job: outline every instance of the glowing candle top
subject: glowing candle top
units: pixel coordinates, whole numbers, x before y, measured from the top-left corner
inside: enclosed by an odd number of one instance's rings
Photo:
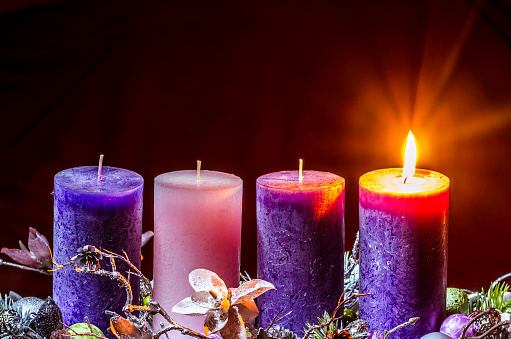
[[[428,170],[420,169],[415,169],[415,165],[417,157],[417,149],[414,137],[410,130],[408,136],[408,140],[405,149],[405,159],[403,168],[392,168],[376,170],[365,174],[360,178],[360,184],[366,191],[377,193],[387,193],[391,195],[407,195],[411,194],[418,195],[427,195],[436,194],[449,188],[449,178],[440,173]]]

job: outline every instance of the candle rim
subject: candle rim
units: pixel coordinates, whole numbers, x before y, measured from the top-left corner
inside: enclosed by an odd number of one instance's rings
[[[109,166],[102,166],[102,181],[97,181],[97,175],[98,165],[94,166],[79,166],[66,169],[57,173],[54,178],[54,185],[64,188],[69,191],[72,191],[80,193],[95,194],[101,195],[107,193],[126,193],[131,192],[143,187],[144,181],[143,177],[139,174],[133,171],[121,168]],[[87,182],[89,185],[79,185],[74,181],[70,180],[80,174],[81,183]],[[116,176],[117,181],[113,181],[112,173],[119,173],[126,174],[124,177]]]
[[[299,170],[286,170],[284,171],[273,172],[261,176],[256,180],[256,184],[262,187],[284,191],[292,189],[295,191],[309,191],[325,189],[341,186],[345,187],[345,179],[339,175],[329,172],[310,170],[303,170],[303,177],[301,181],[299,179]],[[312,178],[318,178],[318,175],[326,176],[324,180],[318,185],[315,181],[311,181]],[[290,178],[285,178],[286,175]]]
[[[162,173],[154,178],[154,182],[155,186],[159,186],[167,188],[182,190],[207,191],[215,191],[236,188],[242,186],[243,180],[239,177],[233,174],[218,171],[206,170],[201,169],[200,182],[197,179],[197,170],[181,170]],[[213,178],[221,178],[227,182],[220,186],[213,186],[216,182],[210,180]],[[176,177],[180,176],[185,179],[183,180],[176,179],[180,181],[173,182],[165,181],[175,176]]]
[[[414,177],[419,177],[426,180],[424,183],[396,183],[391,179],[402,178],[403,168],[386,168],[371,171],[364,174],[359,178],[359,187],[364,189],[376,193],[400,195],[417,195],[423,194],[427,195],[433,192],[442,191],[450,187],[450,179],[445,175],[439,172],[425,169],[416,169]],[[375,179],[377,174],[385,175],[379,181]],[[435,179],[433,183],[429,178]],[[383,189],[383,187],[387,187],[387,189]]]

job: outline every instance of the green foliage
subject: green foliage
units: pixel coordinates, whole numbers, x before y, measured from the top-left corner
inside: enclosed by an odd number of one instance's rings
[[[2,296],[2,294],[0,294],[0,310],[3,309],[12,309],[12,305],[13,303],[12,299],[7,296],[9,295]]]
[[[321,327],[320,329],[314,329],[312,333],[309,337],[309,338],[314,339],[325,339],[327,335],[333,332],[337,329],[338,329],[338,321],[334,321],[329,324],[329,325],[325,327]],[[329,314],[325,311],[323,315],[323,317],[318,317],[317,325],[322,325],[325,324],[330,321],[331,318]],[[311,327],[315,326],[317,326],[308,322],[306,324],[307,328],[304,328],[303,333],[306,333]]]
[[[486,294],[483,288],[481,293],[478,293],[474,310],[485,310],[491,307],[499,310],[502,312],[511,312],[511,300],[507,302],[504,299],[504,294],[509,291],[510,286],[505,282],[501,282],[503,283],[498,283],[493,286],[493,282],[490,286]]]
[[[346,272],[349,268],[351,266],[350,259],[352,256],[350,252],[349,251],[345,251],[347,252],[344,252],[344,271]]]

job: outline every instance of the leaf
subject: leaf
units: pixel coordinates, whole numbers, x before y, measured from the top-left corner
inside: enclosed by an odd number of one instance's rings
[[[204,324],[204,333],[207,335],[217,332],[224,328],[228,321],[229,310],[220,308],[221,309],[210,311],[207,315]]]
[[[240,316],[236,307],[230,307],[229,309],[228,320],[227,324],[220,330],[220,334],[222,335],[223,339],[247,339],[246,334],[245,325],[242,318]]]
[[[122,339],[141,339],[142,335],[138,329],[133,323],[126,319],[121,317],[112,317],[110,320],[110,330],[117,338]]]
[[[191,296],[192,303],[193,302],[199,306],[205,308],[210,309],[215,308],[215,298],[208,292],[204,291],[200,291],[195,293]]]
[[[18,249],[12,249],[2,248],[0,252],[7,255],[12,259],[17,262],[24,265],[31,266],[38,268],[42,268],[43,266],[42,262],[36,258],[34,257],[28,252]]]
[[[177,304],[172,308],[172,312],[188,315],[194,316],[205,315],[210,309],[199,306],[198,304],[192,301],[191,297],[189,297],[184,299]]]
[[[249,300],[252,300],[262,294],[271,289],[275,289],[274,285],[264,280],[258,279],[253,279],[243,284],[235,289],[231,289],[232,296],[231,299],[231,303],[234,305],[242,303]]]
[[[142,248],[154,235],[155,234],[151,231],[147,231],[142,234],[142,239],[141,244]]]
[[[209,292],[213,291],[221,300],[227,296],[228,291],[226,286],[222,279],[215,273],[206,269],[196,269],[189,274],[189,282],[196,292],[203,291]]]
[[[234,307],[237,307],[240,315],[244,321],[246,323],[250,322],[256,318],[259,314],[259,312],[256,303],[252,300],[250,300],[240,304],[238,304]]]
[[[37,257],[43,261],[47,260],[51,260],[50,256],[49,244],[46,238],[42,235],[34,228],[30,227],[29,232],[28,247],[33,254]]]

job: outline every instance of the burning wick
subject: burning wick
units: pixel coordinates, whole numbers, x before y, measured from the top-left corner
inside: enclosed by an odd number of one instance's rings
[[[299,181],[302,182],[303,180],[303,159],[299,159]]]
[[[200,182],[200,175],[201,165],[201,161],[199,160],[197,160],[197,182]]]
[[[101,181],[102,173],[102,165],[104,156],[105,155],[101,154],[99,159],[98,172],[98,181]]]
[[[402,177],[405,184],[406,184],[408,178],[413,177],[415,172],[415,168],[417,156],[417,149],[415,140],[413,135],[411,131],[409,131],[406,145],[405,150],[404,162],[403,173]]]

